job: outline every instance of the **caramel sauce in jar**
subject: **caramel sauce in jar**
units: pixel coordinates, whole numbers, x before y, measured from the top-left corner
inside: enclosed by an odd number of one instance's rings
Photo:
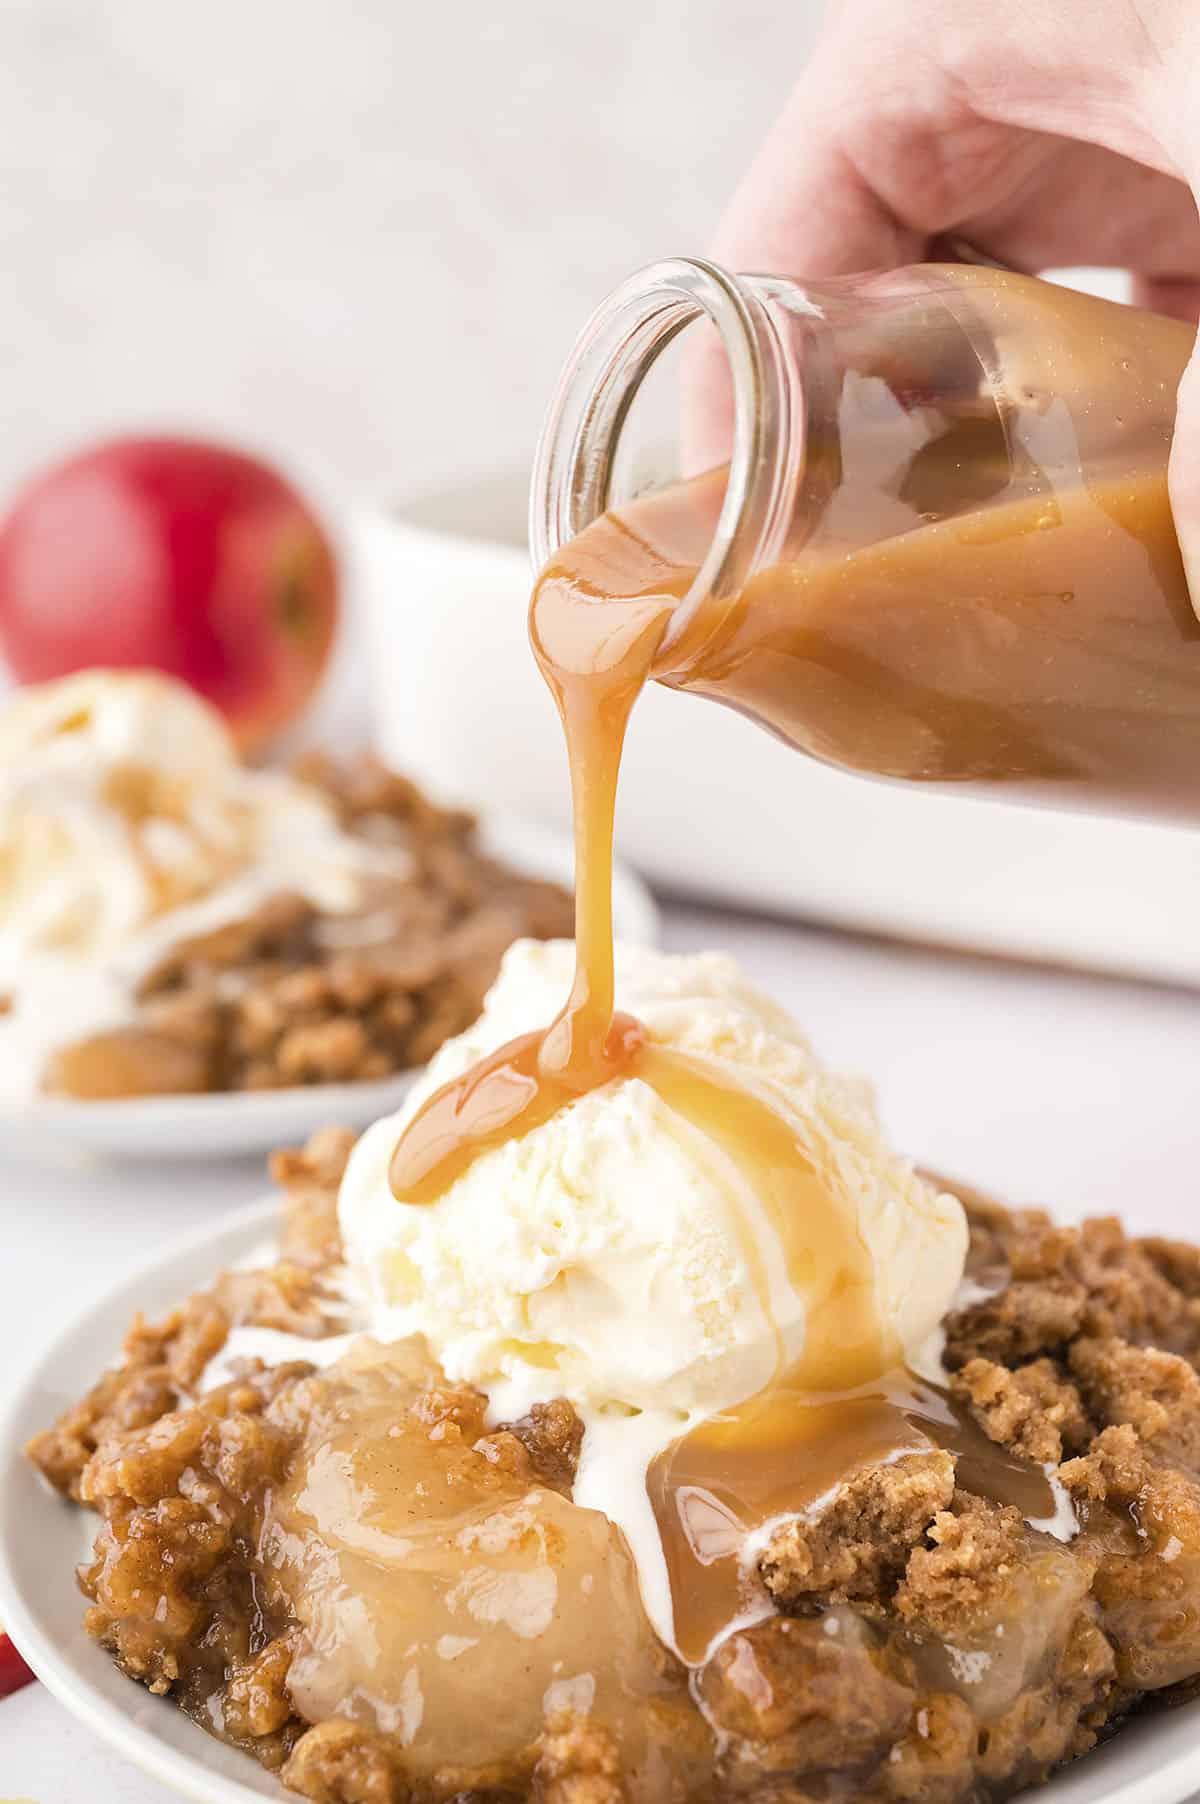
[[[576,976],[563,1010],[547,1028],[507,1043],[431,1096],[407,1126],[391,1159],[391,1186],[406,1205],[431,1205],[483,1152],[538,1126],[588,1090],[623,1077],[642,1080],[748,1185],[774,1231],[783,1271],[767,1270],[755,1235],[744,1236],[755,1290],[776,1339],[776,1379],[763,1392],[688,1431],[652,1464],[647,1480],[671,1588],[676,1650],[697,1665],[746,1607],[744,1552],[750,1537],[776,1515],[806,1509],[862,1467],[945,1444],[973,1453],[980,1480],[994,1496],[1022,1495],[1030,1514],[1053,1515],[1049,1486],[1035,1467],[1019,1472],[933,1388],[907,1376],[878,1316],[873,1261],[851,1216],[769,1100],[702,1060],[654,1042],[638,1021],[616,1010],[611,907],[612,837],[621,747],[633,703],[655,670],[664,633],[690,573],[672,558],[697,519],[673,494],[655,511],[603,521],[541,578],[530,610],[534,649],[558,704],[567,743],[576,820],[577,894]],[[802,1302],[804,1348],[796,1357],[775,1301],[781,1279]],[[712,482],[693,490],[701,508],[712,503]]]
[[[802,1300],[803,1348],[797,1353],[773,1304],[779,1272],[757,1269],[752,1276],[777,1340],[776,1374],[766,1389],[687,1431],[652,1463],[647,1482],[673,1594],[676,1650],[698,1665],[746,1606],[745,1548],[777,1516],[812,1510],[851,1473],[938,1446],[955,1453],[964,1482],[1039,1522],[1055,1517],[1055,1495],[1042,1471],[995,1448],[939,1389],[908,1372],[879,1315],[872,1258],[846,1208],[767,1097],[662,1044],[615,1006],[611,897],[613,827],[622,744],[635,699],[651,678],[748,713],[789,743],[846,769],[922,782],[978,783],[1051,799],[1200,811],[1200,629],[1191,607],[1167,498],[1166,464],[1175,389],[1192,336],[1170,322],[1092,311],[1098,304],[1013,278],[935,271],[960,356],[940,369],[896,374],[874,329],[860,328],[857,352],[814,387],[804,459],[791,473],[798,504],[775,525],[770,557],[749,560],[733,588],[705,582],[738,471],[719,469],[601,514],[550,558],[536,584],[529,617],[533,650],[562,716],[573,794],[577,871],[576,978],[564,1008],[545,1030],[517,1039],[432,1095],[407,1126],[391,1161],[391,1187],[407,1205],[433,1204],[483,1151],[528,1132],[589,1091],[620,1078],[639,1078],[742,1174],[773,1227],[787,1284]],[[1022,355],[1004,337],[1005,320],[1023,324]],[[972,302],[972,332],[959,327],[963,295]],[[980,321],[992,331],[990,362],[981,347]],[[928,343],[947,343],[942,318]]]

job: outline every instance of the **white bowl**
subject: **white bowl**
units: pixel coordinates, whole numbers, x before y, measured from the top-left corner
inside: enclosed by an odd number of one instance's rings
[[[251,1804],[260,1799],[295,1799],[250,1759],[209,1737],[174,1706],[127,1680],[82,1629],[83,1602],[74,1580],[75,1567],[90,1551],[96,1518],[52,1496],[21,1454],[26,1441],[88,1387],[113,1355],[138,1309],[153,1318],[211,1279],[217,1269],[257,1251],[269,1234],[279,1203],[272,1199],[237,1213],[121,1283],[68,1330],[17,1387],[0,1428],[0,1618],[28,1663],[64,1706],[136,1765],[195,1804]],[[1200,1699],[1168,1712],[1152,1714],[1123,1730],[1104,1747],[1069,1767],[1028,1798],[1041,1804],[1179,1804],[1200,1787]]]
[[[903,938],[1200,986],[1200,860],[1194,829],[1042,810],[848,776],[800,756],[734,712],[652,685],[634,712],[625,755],[617,822],[617,847],[663,891]],[[398,508],[360,507],[348,523],[351,567],[368,643],[376,743],[386,758],[443,797],[564,827],[570,815],[567,770],[558,720],[528,648],[525,621],[531,579],[525,539],[526,476],[516,473],[413,500]]]
[[[398,1107],[423,1067],[379,1082],[298,1087],[271,1091],[168,1096],[85,1102],[45,1098],[0,1118],[7,1146],[64,1146],[115,1157],[209,1158],[261,1152],[303,1140],[309,1133],[331,1122],[359,1129]],[[504,817],[481,822],[480,841],[490,853],[523,873],[572,886],[574,861],[570,838],[559,832]],[[614,871],[614,924],[618,937],[644,946],[658,943],[659,913],[646,886],[631,872],[620,866]]]

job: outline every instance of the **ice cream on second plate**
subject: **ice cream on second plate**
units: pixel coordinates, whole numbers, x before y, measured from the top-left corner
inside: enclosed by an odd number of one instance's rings
[[[90,671],[18,692],[0,714],[0,991],[7,1009],[0,1017],[0,1101],[24,1101],[34,1092],[43,1062],[53,1047],[120,1023],[129,1016],[138,979],[171,945],[246,915],[276,893],[294,891],[331,910],[353,906],[364,849],[344,836],[326,800],[285,774],[245,768],[220,715],[181,684],[148,672]]]
[[[324,800],[285,776],[246,769],[219,714],[185,687],[153,673],[86,671],[65,680],[21,691],[0,716],[0,931],[5,946],[96,955],[120,944],[167,910],[211,896],[219,887],[269,866],[276,881],[285,867],[290,881],[300,881],[311,862],[305,842],[329,840],[336,826]]]
[[[832,1274],[816,1265],[806,1285],[795,1284],[796,1259],[734,1161],[637,1077],[620,1079],[583,1096],[539,1127],[480,1155],[435,1203],[409,1206],[389,1188],[388,1167],[398,1132],[427,1095],[506,1041],[545,1022],[570,982],[573,946],[519,942],[509,952],[478,1024],[444,1047],[402,1113],[376,1124],[358,1145],[343,1183],[340,1212],[347,1257],[367,1299],[370,1328],[383,1341],[421,1333],[449,1377],[487,1391],[497,1420],[518,1415],[533,1402],[566,1395],[587,1425],[575,1502],[601,1509],[623,1528],[638,1561],[646,1605],[661,1635],[671,1641],[670,1601],[644,1475],[651,1459],[689,1427],[752,1396],[804,1353],[806,1324]],[[679,958],[618,948],[617,1002],[637,1015],[653,1041],[698,1058],[769,1102],[820,1177],[826,1207],[847,1216],[870,1257],[880,1326],[900,1352],[913,1352],[937,1326],[961,1278],[967,1237],[961,1205],[925,1182],[885,1143],[868,1094],[859,1084],[825,1073],[789,1016],[746,983],[732,961],[719,955]],[[797,1235],[811,1203],[797,1202]]]

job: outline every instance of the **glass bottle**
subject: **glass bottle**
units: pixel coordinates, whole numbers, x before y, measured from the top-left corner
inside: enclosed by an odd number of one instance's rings
[[[621,581],[668,587],[681,597],[654,671],[660,681],[740,709],[806,753],[847,770],[916,782],[965,784],[1052,803],[1200,816],[1200,627],[1190,603],[1167,497],[1167,466],[1179,383],[1195,334],[1181,324],[994,268],[936,264],[822,283],[732,274],[698,259],[656,263],[615,291],[587,324],[566,367],[538,448],[531,504],[532,552],[540,568],[601,515],[614,512],[627,549]],[[709,396],[700,428],[671,384],[675,469],[714,462],[698,448],[730,421],[714,472],[646,489],[642,405],[664,349],[682,336],[697,342],[682,397]]]

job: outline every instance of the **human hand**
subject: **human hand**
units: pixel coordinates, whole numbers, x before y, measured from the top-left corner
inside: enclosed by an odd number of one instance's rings
[[[1137,303],[1193,321],[1200,310],[1200,221],[1194,196],[1200,185],[1200,14],[1189,0],[867,0],[842,0],[780,118],[739,188],[717,236],[714,254],[731,268],[820,278],[936,257],[940,237],[953,234],[995,260],[1028,271],[1083,262],[1130,269]],[[1171,498],[1194,604],[1200,613],[1200,356],[1194,356],[1181,386],[1170,477]]]

